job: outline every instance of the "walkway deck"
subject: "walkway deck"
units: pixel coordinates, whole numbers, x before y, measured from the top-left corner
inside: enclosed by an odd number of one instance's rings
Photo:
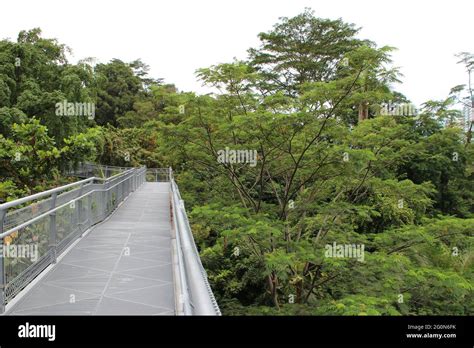
[[[13,315],[175,315],[175,305],[171,244],[171,232],[169,202],[169,183],[146,182],[136,191],[104,222],[98,225],[75,245],[52,269],[47,275],[34,285],[7,313]]]

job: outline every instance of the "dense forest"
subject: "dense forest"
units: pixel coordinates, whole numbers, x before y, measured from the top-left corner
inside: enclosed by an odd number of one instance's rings
[[[197,245],[221,310],[226,315],[474,315],[474,147],[472,137],[472,108],[474,104],[473,85],[455,86],[445,100],[428,100],[418,110],[396,88],[403,79],[390,57],[395,48],[359,38],[359,28],[342,20],[320,19],[309,9],[294,18],[283,18],[266,32],[259,34],[260,46],[249,49],[247,58],[197,70],[196,77],[215,92],[205,95],[181,91],[175,86],[149,76],[149,66],[139,59],[128,63],[116,58],[106,63],[88,57],[73,65],[67,59],[72,49],[56,40],[43,37],[40,28],[20,32],[16,41],[0,40],[0,203],[72,181],[67,172],[84,161],[121,166],[173,167],[184,199]],[[456,54],[469,82],[474,71],[474,55],[465,52]],[[252,163],[243,158],[250,153],[257,154]]]

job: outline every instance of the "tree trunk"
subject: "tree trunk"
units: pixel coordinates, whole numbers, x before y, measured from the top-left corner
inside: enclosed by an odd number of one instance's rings
[[[360,122],[369,118],[369,103],[367,102],[363,102],[359,104],[359,109],[358,118],[359,122]]]
[[[471,93],[471,105],[470,114],[468,117],[469,127],[467,132],[466,141],[466,146],[471,143],[472,137],[472,131],[474,120],[474,98]]]
[[[274,272],[271,273],[273,274],[268,275],[267,279],[269,287],[270,292],[274,306],[278,309],[280,309],[277,292],[277,280],[275,274],[274,276]]]

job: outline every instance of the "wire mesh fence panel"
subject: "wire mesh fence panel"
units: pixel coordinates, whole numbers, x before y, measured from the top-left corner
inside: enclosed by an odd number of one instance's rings
[[[129,170],[133,169],[133,167],[125,167],[115,166],[101,165],[85,162],[87,163],[82,163],[78,164],[75,168],[69,169],[65,174],[69,176],[73,176],[83,178],[95,177],[104,178],[109,178],[113,176]]]
[[[32,202],[26,206],[18,209],[12,210],[8,212],[5,218],[4,226],[4,230],[8,230],[23,223],[43,214],[51,209],[52,201],[52,197],[47,197],[49,198],[39,200]],[[78,187],[62,193],[57,196],[56,201],[56,206],[61,205],[69,201],[78,196],[79,191],[81,191],[81,187]],[[86,194],[92,190],[92,185],[85,185],[82,189],[82,194]]]
[[[147,168],[146,173],[146,181],[149,182],[169,182],[169,169],[167,168]]]
[[[50,217],[45,217],[27,226],[16,231],[3,239],[3,244],[4,268],[6,285],[6,295],[7,299],[11,298],[24,288],[31,280],[45,268],[49,265],[50,259]],[[43,258],[45,262],[40,262]]]
[[[89,210],[89,216],[90,222],[89,220],[88,226],[95,224],[103,219],[105,212],[102,201],[102,192],[93,192],[89,197],[90,201]]]
[[[78,220],[79,228],[80,232],[84,232],[88,227],[89,219],[88,213],[89,207],[89,199],[86,195],[85,197],[79,199],[78,202],[78,210],[79,208],[78,215]]]
[[[56,253],[59,254],[82,232],[81,227],[79,223],[79,215],[81,208],[81,200],[76,200],[65,206],[56,211],[56,240],[51,242],[55,244],[56,249]]]

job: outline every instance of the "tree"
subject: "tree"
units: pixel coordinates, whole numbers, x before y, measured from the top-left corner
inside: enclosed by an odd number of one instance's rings
[[[147,101],[142,101],[151,87],[159,83],[161,80],[154,80],[146,77],[148,68],[144,63],[139,60],[130,63],[126,63],[118,59],[114,59],[106,64],[99,64],[95,67],[96,81],[95,83],[97,95],[97,107],[96,122],[100,125],[112,124],[116,128],[119,124],[119,118],[127,127],[131,123],[125,120],[137,115],[136,113],[127,115],[127,112],[133,112],[134,108],[143,108]]]
[[[466,120],[466,127],[467,131],[466,138],[466,142],[467,144],[471,143],[472,137],[472,131],[474,120],[474,93],[472,85],[472,79],[471,75],[473,71],[474,67],[474,54],[467,52],[462,52],[456,55],[459,59],[458,65],[462,63],[465,67],[468,75],[468,85],[459,85],[455,87],[451,90],[451,94],[455,97],[457,101],[461,103],[467,111]],[[464,92],[468,93],[464,97],[460,94]]]
[[[55,139],[56,143],[60,144],[64,138],[85,129],[85,125],[91,122],[85,117],[64,117],[56,115],[55,104],[66,100],[73,102],[81,102],[90,101],[90,95],[82,85],[88,84],[91,78],[91,74],[84,70],[81,65],[72,67],[66,60],[66,54],[71,50],[66,46],[59,43],[54,39],[46,39],[41,36],[41,31],[38,27],[29,31],[20,32],[16,43],[6,40],[0,41],[0,108],[7,107],[17,109],[30,118],[34,117],[47,127],[50,135]]]
[[[335,20],[316,18],[312,10],[306,9],[303,13],[292,18],[281,17],[279,22],[272,31],[258,34],[262,43],[260,47],[249,50],[251,65],[263,74],[265,78],[260,85],[263,93],[278,90],[282,90],[289,95],[295,96],[303,84],[307,82],[330,81],[336,78],[338,65],[346,54],[359,47],[371,43],[360,40],[355,37],[359,30],[352,24],[344,23],[341,19]]]

